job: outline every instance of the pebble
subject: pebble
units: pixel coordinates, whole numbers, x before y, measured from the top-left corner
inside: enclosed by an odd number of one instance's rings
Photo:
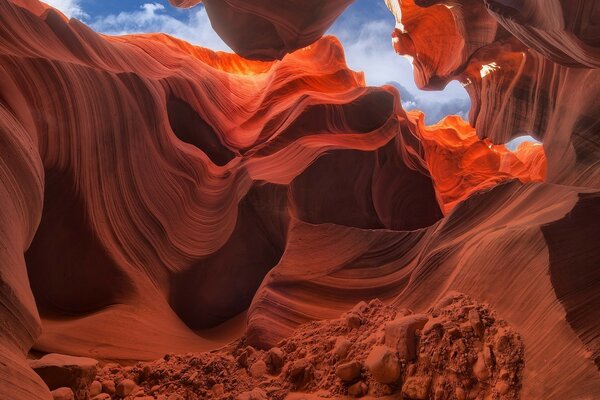
[[[351,346],[351,342],[346,339],[347,338],[342,337],[338,337],[335,342],[335,344],[333,348],[333,354],[337,356],[339,360],[344,360],[347,356],[349,350]]]
[[[265,375],[267,371],[267,367],[266,363],[262,360],[259,360],[254,363],[250,366],[249,371],[250,375],[255,378],[259,378]]]
[[[90,397],[94,397],[102,393],[102,384],[98,381],[94,381],[90,384],[89,391],[89,395]]]
[[[106,380],[101,382],[102,390],[102,392],[107,394],[111,395],[115,394],[116,389],[114,381],[110,380]]]
[[[278,374],[281,370],[284,364],[284,352],[279,347],[274,347],[269,350],[266,355],[266,363],[268,367],[268,371],[272,374]]]
[[[368,392],[368,385],[361,381],[358,382],[348,387],[348,395],[350,396],[357,397],[361,397],[367,394]]]
[[[362,364],[357,361],[353,361],[338,365],[335,372],[338,377],[342,380],[346,382],[351,382],[357,379],[361,374],[362,368]]]
[[[428,376],[414,376],[407,378],[402,387],[402,395],[408,399],[423,400],[428,398],[430,390],[432,378]]]
[[[130,394],[135,389],[136,385],[134,381],[129,379],[123,379],[116,387],[116,389],[115,394],[120,397],[124,397]]]
[[[53,399],[54,400],[74,400],[74,394],[71,388],[63,387],[61,387],[51,392]]]

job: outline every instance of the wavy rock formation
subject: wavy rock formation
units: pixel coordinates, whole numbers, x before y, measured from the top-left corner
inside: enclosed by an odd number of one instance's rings
[[[505,143],[516,137],[527,135],[532,136],[543,142],[548,159],[548,180],[552,182],[600,187],[598,160],[599,147],[596,123],[600,105],[596,100],[600,89],[600,71],[595,68],[573,68],[582,65],[575,54],[568,61],[560,50],[568,47],[577,53],[577,46],[553,46],[545,39],[571,43],[577,37],[593,46],[599,42],[594,16],[599,12],[598,6],[587,2],[486,1],[476,0],[442,1],[387,0],[388,6],[397,18],[397,28],[393,35],[396,52],[414,57],[415,79],[420,88],[439,89],[453,79],[461,81],[470,95],[472,104],[470,121],[480,137],[489,139],[496,144]],[[505,16],[512,9],[523,13],[529,18],[502,18],[497,14],[503,11]],[[540,27],[548,32],[540,40],[539,21],[547,21]],[[594,67],[593,56],[579,55],[592,63],[585,66]],[[500,18],[501,26],[494,16]],[[489,14],[489,8],[496,11]]]
[[[319,39],[353,0],[290,0],[284,1],[250,0],[169,0],[173,6],[188,8],[203,3],[214,29],[227,44],[238,54],[248,59],[269,60],[281,59],[287,54],[312,44]]]
[[[555,63],[543,50],[551,46],[528,47],[508,23],[499,24],[482,1],[387,1],[400,24],[394,34],[396,51],[415,57],[415,78],[422,88],[437,89],[453,79],[462,80],[473,100],[471,126],[454,117],[426,128],[419,113],[405,113],[395,88],[366,88],[362,74],[348,70],[340,43],[333,37],[318,39],[349,1],[255,2],[227,0],[205,2],[214,27],[235,50],[246,57],[281,61],[262,62],[200,48],[162,34],[111,37],[100,35],[35,0],[0,0],[0,239],[0,335],[0,399],[49,399],[49,392],[24,361],[29,349],[116,360],[151,360],[166,354],[215,349],[245,334],[248,342],[258,347],[271,347],[305,321],[336,317],[361,300],[379,298],[390,306],[424,311],[454,290],[489,304],[522,335],[525,352],[522,398],[562,399],[600,397],[600,311],[598,227],[588,222],[599,218],[598,70]],[[525,133],[542,140],[543,146],[527,144],[510,153],[502,144]],[[592,28],[578,38],[593,41]],[[193,6],[196,1],[177,1],[176,6]]]

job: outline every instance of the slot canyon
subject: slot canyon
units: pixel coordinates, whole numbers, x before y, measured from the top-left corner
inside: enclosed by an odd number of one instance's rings
[[[161,32],[109,36],[39,0],[0,0],[0,400],[197,400],[429,399],[434,400],[600,400],[600,0],[372,0],[373,7],[383,6],[396,27],[380,40],[413,64],[414,82],[420,90],[439,91],[459,81],[471,101],[468,118],[451,114],[432,124],[420,109],[407,110],[402,94],[394,85],[368,85],[365,74],[348,66],[344,44],[329,31],[354,0],[169,0],[173,12],[202,7],[214,31],[233,52],[215,51]]]

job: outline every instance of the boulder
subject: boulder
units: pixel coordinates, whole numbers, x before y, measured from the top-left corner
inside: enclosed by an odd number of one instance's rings
[[[339,360],[343,360],[346,358],[351,345],[350,341],[343,337],[338,337],[335,342],[334,346],[332,350],[333,354],[337,356]]]
[[[340,364],[336,369],[336,375],[342,380],[346,382],[351,382],[355,380],[360,377],[362,369],[362,364],[357,361],[351,361],[351,362]]]
[[[385,324],[385,344],[394,350],[398,352],[399,357],[408,361],[412,361],[416,359],[416,353],[417,343],[416,330],[422,329],[428,321],[428,316],[421,314],[415,314],[398,318]]]
[[[259,360],[255,362],[250,366],[249,371],[250,375],[255,378],[259,378],[265,375],[267,371],[267,366],[266,364],[263,360]]]
[[[94,397],[102,393],[102,384],[98,381],[94,381],[90,384],[89,389],[89,396],[93,398]]]
[[[281,370],[284,364],[284,354],[282,350],[278,347],[274,347],[269,350],[266,355],[265,361],[268,368],[269,373],[274,374],[278,374]]]
[[[59,354],[49,354],[37,360],[29,360],[29,365],[42,379],[51,390],[67,387],[72,389],[76,400],[86,400],[89,396],[88,388],[96,377],[98,361],[94,359],[82,357],[76,357]]]
[[[366,360],[365,365],[376,381],[387,384],[394,383],[400,378],[401,372],[401,366],[397,355],[386,346],[375,346],[371,351]]]
[[[120,397],[124,397],[132,393],[135,388],[136,388],[136,384],[133,380],[129,379],[125,379],[120,382],[117,384],[115,394]]]
[[[56,389],[51,392],[53,399],[54,400],[73,400],[76,398],[72,389],[68,387],[62,387],[57,389]]]

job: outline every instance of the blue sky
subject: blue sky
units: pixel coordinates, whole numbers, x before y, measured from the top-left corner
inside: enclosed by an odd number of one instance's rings
[[[368,85],[379,86],[391,82],[400,90],[405,108],[409,109],[416,108],[422,109],[427,114],[427,122],[434,123],[445,115],[457,113],[467,117],[470,102],[466,93],[459,83],[453,82],[442,92],[426,92],[418,90],[414,84],[411,64],[406,58],[396,55],[392,48],[390,36],[395,24],[394,18],[388,10],[382,0],[356,0],[338,20],[329,32],[339,37],[344,46],[348,63],[352,69],[364,71]],[[212,29],[204,9],[201,5],[190,9],[178,9],[173,7],[165,0],[47,0],[46,2],[62,11],[68,16],[80,19],[97,31],[109,34],[120,34],[150,32],[163,32],[186,40],[194,44],[217,50],[229,50]]]

